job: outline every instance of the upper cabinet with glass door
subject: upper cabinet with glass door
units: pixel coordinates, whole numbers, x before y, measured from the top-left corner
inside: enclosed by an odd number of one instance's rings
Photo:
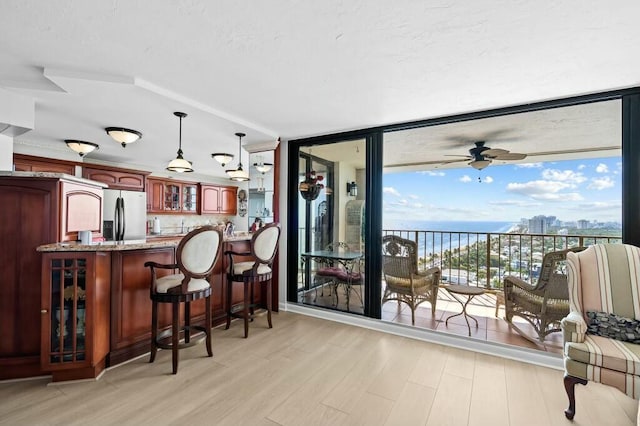
[[[274,151],[263,151],[250,154],[250,173],[249,192],[247,210],[248,211],[247,218],[250,229],[253,223],[264,224],[274,222],[274,207],[273,203],[274,195]]]

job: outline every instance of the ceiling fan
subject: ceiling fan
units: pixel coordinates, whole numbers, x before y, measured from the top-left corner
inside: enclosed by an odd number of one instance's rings
[[[521,160],[526,158],[527,154],[517,153],[511,153],[510,151],[502,149],[496,149],[485,146],[485,141],[476,141],[474,147],[469,150],[469,155],[464,157],[463,159],[446,161],[442,164],[447,164],[455,162],[467,161],[471,160],[468,164],[477,170],[481,170],[491,164],[492,160],[509,161]]]

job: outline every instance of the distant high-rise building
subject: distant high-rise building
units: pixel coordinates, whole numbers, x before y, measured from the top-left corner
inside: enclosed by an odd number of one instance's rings
[[[545,216],[536,216],[528,220],[528,226],[529,234],[545,234],[547,230],[547,222]]]
[[[587,229],[591,227],[589,226],[590,222],[588,220],[584,220],[578,220],[577,223],[577,228],[580,229]]]

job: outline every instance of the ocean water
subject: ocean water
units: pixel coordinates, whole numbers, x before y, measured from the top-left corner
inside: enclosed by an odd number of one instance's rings
[[[459,232],[505,233],[518,223],[503,221],[433,221],[411,220],[383,220],[383,230],[423,230],[436,231]]]
[[[409,220],[384,220],[383,225],[383,230],[385,234],[391,231],[401,231],[392,233],[412,240],[416,239],[415,231],[423,231],[417,233],[417,238],[419,256],[423,257],[427,254],[458,248],[475,243],[479,239],[485,239],[483,234],[492,233],[507,233],[518,223],[503,221],[431,221]]]

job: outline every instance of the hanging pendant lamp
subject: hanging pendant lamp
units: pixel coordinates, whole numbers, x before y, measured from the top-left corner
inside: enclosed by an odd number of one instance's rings
[[[179,133],[179,148],[177,152],[177,157],[169,163],[166,169],[170,171],[181,173],[186,172],[193,172],[192,163],[188,161],[183,158],[183,152],[181,148],[182,119],[188,115],[182,112],[174,112],[175,116],[179,117],[180,122]]]
[[[242,148],[241,141],[242,137],[247,136],[243,133],[235,133],[235,135],[239,137],[239,144],[238,167],[235,169],[229,169],[225,171],[232,181],[250,181],[249,177],[248,172],[243,170],[241,159],[241,152]]]
[[[92,152],[97,149],[99,149],[99,145],[94,143],[80,140],[70,140],[68,139],[64,141],[68,147],[77,153],[82,157],[87,154]]]

